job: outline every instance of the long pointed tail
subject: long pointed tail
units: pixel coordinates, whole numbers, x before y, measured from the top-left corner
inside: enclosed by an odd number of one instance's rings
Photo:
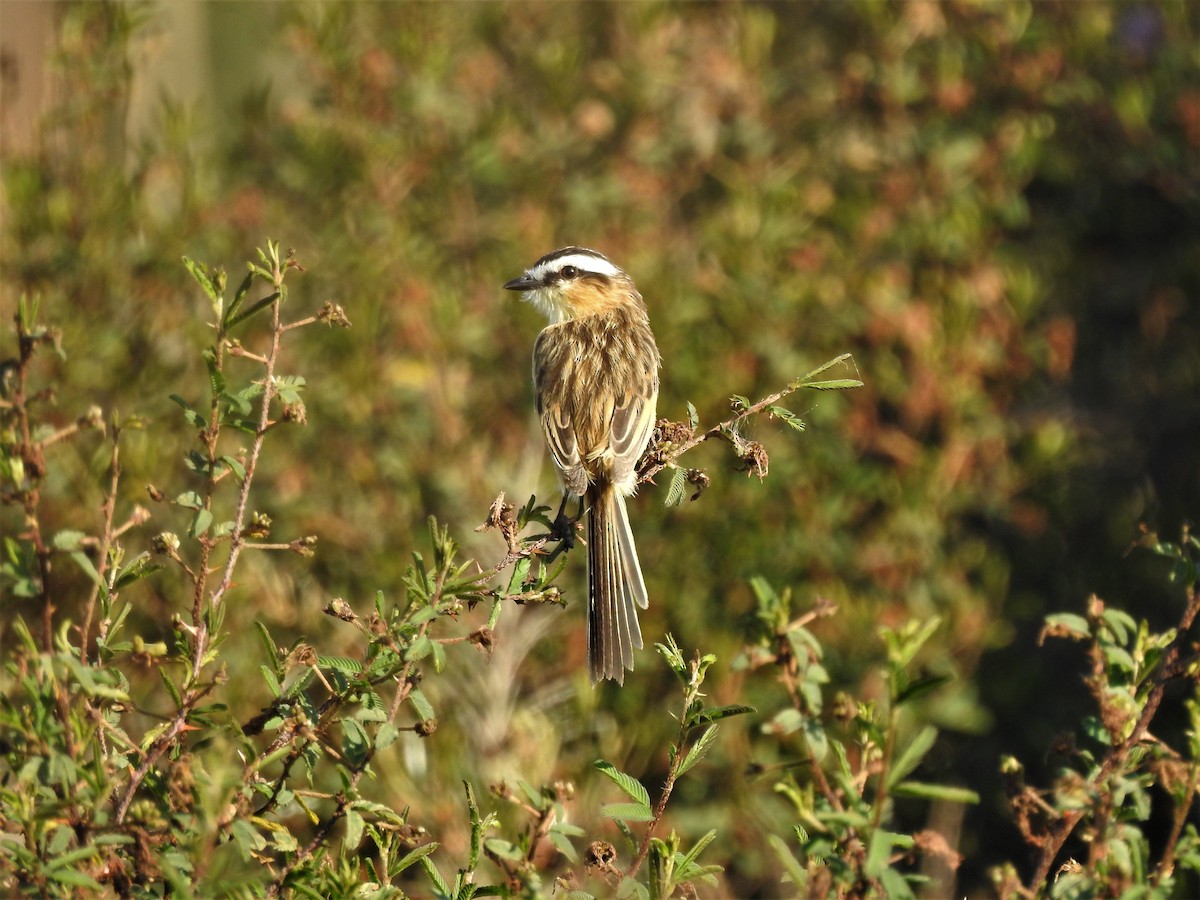
[[[589,605],[588,628],[588,659],[589,673],[593,684],[606,677],[623,684],[625,670],[634,668],[633,651],[643,646],[636,607],[646,608],[649,603],[624,499],[609,485],[601,485],[588,492],[588,583]]]

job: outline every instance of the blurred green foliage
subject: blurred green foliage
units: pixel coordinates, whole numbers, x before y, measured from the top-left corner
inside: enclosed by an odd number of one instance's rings
[[[291,432],[296,451],[263,459],[261,501],[279,534],[320,536],[319,554],[305,567],[246,560],[228,626],[252,643],[251,621],[267,621],[283,646],[301,638],[353,642],[319,614],[330,599],[397,591],[430,514],[468,535],[501,489],[516,497],[553,491],[532,415],[527,358],[540,321],[498,287],[553,246],[577,242],[601,249],[631,273],[646,297],[665,362],[660,414],[679,421],[694,402],[705,425],[724,417],[731,393],[757,399],[832,356],[851,350],[866,388],[808,401],[805,434],[762,419],[751,434],[772,454],[764,483],[728,471],[726,456],[701,449],[687,464],[708,466],[713,483],[698,502],[667,509],[649,488],[632,508],[652,601],[643,629],[733,659],[752,628],[754,575],[841,610],[818,627],[832,679],[871,692],[879,629],[939,616],[943,627],[920,651],[926,669],[955,680],[916,703],[922,722],[942,730],[930,777],[975,786],[985,801],[962,825],[963,885],[981,884],[987,864],[1022,853],[994,775],[1002,752],[1037,757],[1085,692],[1057,669],[1078,659],[1028,650],[1047,610],[1080,609],[1090,590],[1157,597],[1149,561],[1116,567],[1140,520],[1172,529],[1200,499],[1200,6],[1182,3],[868,4],[223,4],[207,6],[222,105],[204,112],[165,97],[144,134],[125,128],[140,61],[164,37],[158,6],[90,3],[55,6],[51,97],[32,150],[3,158],[0,309],[7,328],[21,294],[40,297],[44,318],[61,325],[68,361],[38,357],[65,424],[94,404],[147,418],[147,430],[125,434],[123,508],[174,478],[189,439],[167,394],[204,376],[194,348],[211,339],[180,256],[226,265],[270,234],[286,238],[309,269],[291,288],[315,309],[326,297],[346,308],[353,330],[295,334],[293,353],[305,362],[309,427]],[[471,774],[549,782],[602,754],[625,771],[664,772],[665,724],[643,716],[671,679],[646,658],[623,690],[585,686],[582,620],[574,601],[567,612],[539,607],[507,620],[492,660],[453,671],[439,689],[459,705],[428,765],[445,785]],[[741,774],[790,751],[748,736],[718,746],[725,777],[680,784],[675,826],[694,840],[712,828],[739,837],[725,877],[740,894],[778,885],[777,859],[756,834],[777,832],[787,804]],[[60,529],[94,518],[109,447],[86,436],[63,448],[46,491],[50,523]],[[131,624],[148,644],[167,638],[178,585],[164,579],[133,612]],[[772,686],[710,675],[717,701],[778,708]],[[380,790],[417,808],[405,760],[378,762]],[[462,819],[459,794],[420,799],[421,820],[448,827]],[[227,49],[250,45],[286,62],[278,71],[254,69]],[[583,564],[572,558],[564,591],[578,598]],[[4,612],[38,619],[10,590]],[[233,681],[258,671],[248,649]],[[1144,613],[1153,620],[1173,615],[1156,599]],[[65,590],[59,615],[79,618]],[[22,527],[5,509],[4,534]]]

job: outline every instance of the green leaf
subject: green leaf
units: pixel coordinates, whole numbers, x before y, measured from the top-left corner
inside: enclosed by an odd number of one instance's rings
[[[210,510],[201,508],[197,510],[189,529],[189,535],[193,537],[198,537],[205,534],[211,525],[213,520],[213,516]]]
[[[282,688],[273,670],[266,665],[260,665],[260,670],[269,689],[274,697],[278,698],[282,693]]]
[[[120,589],[141,579],[163,568],[163,564],[154,561],[149,552],[142,552],[125,566],[120,569],[114,582],[114,589]]]
[[[512,861],[520,861],[524,859],[524,853],[516,846],[509,841],[499,838],[492,838],[485,841],[485,846],[490,853],[500,858]]]
[[[370,739],[362,725],[353,718],[343,718],[341,722],[343,737],[343,752],[348,761],[353,764],[365,760],[370,747]]]
[[[603,815],[614,819],[618,819],[628,822],[648,822],[653,820],[654,816],[653,812],[649,806],[638,803],[613,803],[602,806],[601,811]]]
[[[898,693],[893,702],[896,706],[900,706],[953,680],[950,675],[927,675],[918,678],[910,683]]]
[[[895,785],[891,790],[893,795],[927,800],[935,800],[974,805],[981,801],[978,793],[969,789],[911,781],[906,781]]]
[[[278,300],[280,296],[280,292],[274,292],[269,295],[253,303],[243,311],[235,315],[229,316],[225,325],[226,331],[245,321]]]
[[[824,391],[829,390],[841,390],[858,388],[863,386],[863,382],[856,379],[837,379],[831,380],[806,383],[800,386],[807,389]]]
[[[246,295],[251,287],[256,276],[253,271],[248,271],[237,290],[225,313],[222,323],[222,331],[228,328],[231,317],[235,315],[242,305]]]
[[[418,859],[435,889],[442,896],[450,896],[450,891],[449,886],[431,860],[428,859],[428,854],[424,854]],[[436,847],[437,843],[425,846]]]
[[[403,857],[400,861],[395,864],[395,871],[397,874],[412,866],[414,864],[424,859],[438,849],[440,843],[432,842],[416,848]]]
[[[918,732],[894,761],[888,775],[888,782],[889,788],[893,786],[915,769],[933,746],[939,733],[935,727],[927,725]]]
[[[681,776],[693,767],[705,754],[715,739],[719,726],[711,723],[689,749],[683,761],[680,766],[677,774]]]
[[[569,861],[573,864],[578,863],[578,855],[571,840],[557,826],[551,828],[548,834],[548,838],[556,849]]]
[[[177,710],[183,709],[183,702],[181,693],[167,672],[165,668],[159,666],[158,670],[162,681],[173,701]]]
[[[813,380],[819,375],[839,364],[848,362],[853,366],[853,358],[851,353],[844,353],[824,363],[788,385],[789,390],[794,390],[802,387],[819,390],[828,390],[858,387],[862,386],[862,382],[855,379],[824,380],[820,381]]]
[[[689,716],[687,723],[689,727],[695,727],[712,723],[722,719],[740,715],[757,713],[757,709],[751,706],[734,704],[718,707],[711,707],[705,708]]]
[[[179,506],[192,509],[200,509],[203,505],[203,500],[197,492],[193,491],[186,491],[175,498],[174,503]]]
[[[211,272],[205,264],[197,262],[184,255],[182,261],[184,266],[203,290],[210,300],[215,314],[219,320],[222,314],[223,298],[220,292],[226,276],[222,269]]]
[[[177,394],[172,394],[168,397],[182,408],[185,419],[189,425],[198,429],[203,430],[207,428],[208,423],[201,414],[189,405],[187,401]]]
[[[205,361],[210,383],[211,394],[213,398],[218,398],[225,394],[226,386],[226,378],[221,370],[215,349],[208,348],[202,354]]]
[[[363,664],[358,660],[346,657],[318,655],[318,665],[323,669],[337,671],[353,678],[363,672]]]
[[[791,708],[786,708],[777,713],[772,719],[761,726],[761,731],[766,734],[772,734],[778,736],[782,736],[793,733],[804,726],[805,718],[798,710]]]
[[[435,711],[423,692],[415,688],[408,694],[408,700],[421,720],[425,722],[435,719],[436,717]]]
[[[677,871],[681,879],[687,879],[689,875],[687,870],[691,867],[700,854],[717,836],[717,831],[714,829],[708,832],[698,840],[691,850],[684,854],[677,864]]]
[[[687,402],[686,405],[689,428],[694,432],[696,431],[699,426],[699,416],[696,408],[691,402]]]
[[[642,784],[631,776],[618,770],[610,763],[604,760],[596,760],[592,765],[611,780],[635,802],[648,808],[650,801],[648,793]]]
[[[1090,633],[1090,628],[1086,619],[1079,615],[1071,613],[1057,613],[1046,616],[1045,623],[1048,628],[1065,631],[1085,639]]]
[[[85,888],[91,891],[95,891],[97,895],[103,893],[103,886],[97,881],[86,874],[72,869],[56,869],[49,872],[49,877],[60,884],[78,888]]]
[[[399,737],[400,733],[399,728],[391,722],[383,722],[378,728],[376,732],[375,741],[376,750],[381,751],[393,744]]]
[[[53,545],[55,549],[63,551],[71,551],[80,549],[86,536],[83,532],[75,530],[65,529],[56,533],[52,540]]]
[[[773,834],[768,834],[767,840],[784,869],[786,877],[790,877],[791,882],[795,885],[798,893],[803,896],[808,877],[807,873],[797,860],[792,851],[780,836]]]
[[[672,469],[670,482],[668,484],[664,501],[664,506],[669,507],[679,506],[684,498],[687,481],[686,473],[684,469],[676,467]]]
[[[361,843],[364,825],[364,820],[360,813],[352,807],[346,811],[346,831],[344,841],[345,846],[349,849],[353,850],[358,848]]]
[[[911,844],[911,838],[881,829],[876,829],[871,836],[867,856],[863,870],[866,875],[871,878],[879,878],[883,871],[889,867],[889,860],[896,845],[907,839]]]

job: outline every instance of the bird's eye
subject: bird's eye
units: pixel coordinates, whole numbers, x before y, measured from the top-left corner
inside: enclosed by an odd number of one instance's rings
[[[567,265],[562,268],[560,272],[561,277],[568,280],[576,278],[580,271],[575,267],[571,265]]]

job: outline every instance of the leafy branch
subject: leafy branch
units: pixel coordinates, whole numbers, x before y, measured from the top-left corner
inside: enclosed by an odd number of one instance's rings
[[[678,779],[689,771],[704,757],[715,741],[719,720],[756,711],[746,705],[706,706],[701,689],[708,669],[717,659],[709,653],[687,662],[672,636],[668,635],[665,643],[655,646],[683,686],[683,699],[676,742],[669,748],[668,775],[653,807],[645,787],[634,777],[621,771],[605,760],[596,760],[595,767],[626,794],[628,802],[606,804],[601,811],[616,823],[634,853],[633,860],[622,879],[621,892],[635,890],[642,896],[647,890],[635,882],[638,872],[649,856],[652,871],[648,896],[654,898],[672,896],[678,884],[699,880],[715,886],[715,874],[723,870],[718,866],[701,866],[695,861],[700,853],[716,836],[715,831],[707,833],[688,853],[680,852],[677,836],[673,834],[665,841],[655,837]],[[630,823],[646,822],[645,832],[640,840],[636,839]]]
[[[652,482],[655,475],[667,468],[674,470],[667,490],[666,505],[676,505],[682,500],[685,483],[691,483],[696,489],[693,499],[707,486],[709,478],[701,469],[680,469],[675,463],[686,453],[708,440],[719,439],[730,444],[745,470],[761,479],[768,475],[769,461],[765,448],[758,442],[746,439],[740,432],[741,425],[751,417],[765,412],[799,431],[806,429],[803,420],[789,409],[778,405],[782,399],[801,389],[824,391],[860,388],[864,382],[857,378],[828,379],[819,377],[838,365],[854,365],[852,354],[844,353],[822,364],[805,375],[790,382],[783,388],[752,404],[745,396],[735,395],[730,400],[734,415],[700,432],[696,408],[688,403],[688,419],[687,423],[659,420],[654,439],[641,460],[639,468],[639,483]]]
[[[1085,681],[1099,713],[1084,720],[1086,743],[1068,750],[1072,765],[1059,775],[1051,792],[1041,792],[1023,783],[1023,767],[1013,758],[1004,759],[1003,768],[1015,817],[1025,840],[1037,849],[1037,863],[1023,890],[1014,885],[1010,874],[1002,874],[1007,888],[1033,896],[1046,882],[1068,839],[1085,828],[1089,850],[1086,868],[1064,863],[1054,879],[1076,885],[1079,890],[1095,890],[1097,882],[1116,887],[1140,880],[1127,861],[1138,854],[1142,836],[1122,823],[1149,816],[1148,783],[1156,783],[1173,804],[1169,836],[1149,880],[1153,885],[1169,890],[1182,842],[1187,844],[1187,858],[1194,861],[1199,839],[1193,829],[1184,833],[1200,779],[1200,687],[1192,628],[1200,611],[1200,594],[1197,590],[1200,541],[1186,526],[1177,544],[1147,533],[1141,544],[1171,563],[1168,580],[1182,588],[1182,606],[1176,627],[1160,633],[1092,596],[1084,616],[1065,612],[1048,616],[1041,636],[1085,642],[1091,669]],[[1186,704],[1191,724],[1188,745],[1181,752],[1150,731],[1169,687],[1181,680],[1192,690]]]

